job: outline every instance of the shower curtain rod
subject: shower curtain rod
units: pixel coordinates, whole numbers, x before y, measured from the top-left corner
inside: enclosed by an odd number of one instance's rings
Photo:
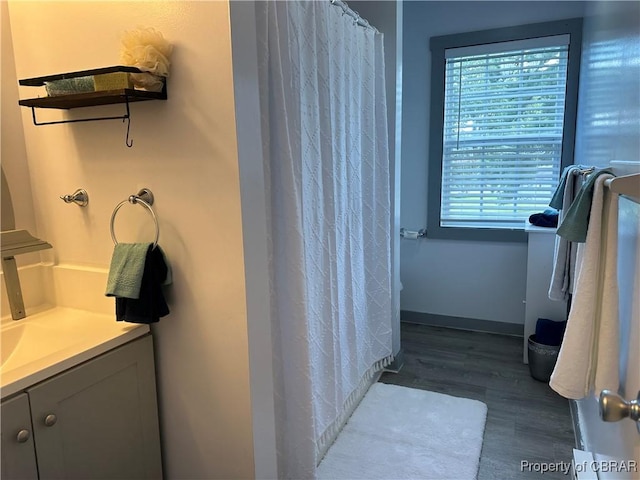
[[[365,19],[361,17],[358,13],[351,9],[344,1],[340,0],[330,0],[331,4],[339,7],[343,10],[343,14],[346,14],[353,18],[355,23],[359,26],[371,29],[377,33],[380,32]]]

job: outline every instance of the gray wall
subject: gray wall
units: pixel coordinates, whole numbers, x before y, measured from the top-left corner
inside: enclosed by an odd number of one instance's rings
[[[412,1],[404,3],[403,20],[403,68],[401,225],[414,231],[426,225],[427,211],[427,163],[429,122],[430,62],[429,37],[434,36],[569,18],[582,16],[585,3],[581,2],[482,2],[440,2]],[[438,240],[428,239],[418,240],[402,240],[401,245],[401,278],[404,288],[401,297],[402,310],[457,317],[523,324],[526,275],[526,244]]]

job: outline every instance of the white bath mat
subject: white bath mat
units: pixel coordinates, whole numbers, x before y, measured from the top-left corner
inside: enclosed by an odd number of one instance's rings
[[[318,478],[327,480],[366,479],[402,480],[415,479],[454,479],[458,480],[476,479],[483,439],[487,408],[483,402],[399,386],[376,383],[369,390],[318,467]]]

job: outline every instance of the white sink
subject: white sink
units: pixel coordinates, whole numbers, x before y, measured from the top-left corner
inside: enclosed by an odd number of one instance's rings
[[[15,321],[16,325],[5,326],[0,332],[0,338],[1,358],[0,371],[3,372],[32,361],[39,356],[47,355],[66,348],[71,344],[76,343],[65,332],[57,329],[52,325],[43,325],[39,323],[25,321],[23,320]]]
[[[54,307],[29,316],[21,320],[4,322],[0,331],[0,351],[1,355],[0,374],[0,391],[3,398],[129,341],[150,332],[148,325],[139,325],[120,322],[116,322],[114,316],[94,313],[70,308]]]
[[[1,361],[0,365],[4,365],[5,363],[10,357],[15,350],[19,343],[25,330],[25,325],[19,324],[12,327],[6,328],[2,330],[2,334],[0,336],[0,347]]]

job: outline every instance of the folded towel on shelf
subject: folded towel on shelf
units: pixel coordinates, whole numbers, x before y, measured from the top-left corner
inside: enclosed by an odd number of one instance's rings
[[[111,261],[105,295],[110,296],[131,298],[135,299],[139,297],[140,288],[143,276],[147,254],[151,243],[119,243],[115,245]]]
[[[616,392],[619,387],[619,346],[617,264],[617,246],[618,196],[605,189],[604,182],[613,175],[605,174],[598,176],[594,183],[587,235],[582,257],[578,267],[577,278],[573,301],[563,341],[550,382],[551,388],[566,398],[575,399],[583,398],[593,391],[598,392],[605,388]]]
[[[557,234],[566,239],[573,242],[584,243],[586,239],[595,181],[600,175],[607,174],[611,174],[611,169],[601,169],[591,173],[580,189],[574,200],[568,210],[566,211],[561,224],[558,229]]]
[[[554,251],[553,270],[548,295],[551,300],[562,301],[568,299],[570,294],[573,293],[575,264],[577,246],[564,238],[556,235]],[[584,168],[578,165],[572,165],[564,169],[561,181],[561,186],[559,186],[550,205],[551,206],[560,210],[558,220],[559,224],[561,224],[574,199],[577,185],[581,177],[575,175]],[[562,202],[558,207],[556,196],[560,191],[562,194]]]
[[[546,209],[544,212],[532,214],[529,218],[530,223],[535,226],[549,228],[553,228],[557,227],[559,214],[557,210],[553,209]]]
[[[166,281],[168,276],[169,270],[164,254],[158,245],[154,248],[149,248],[146,255],[143,275],[140,287],[139,297],[135,299],[123,297],[116,297],[116,320],[137,323],[151,323],[158,322],[160,318],[169,314],[169,309],[162,291],[162,286]]]

